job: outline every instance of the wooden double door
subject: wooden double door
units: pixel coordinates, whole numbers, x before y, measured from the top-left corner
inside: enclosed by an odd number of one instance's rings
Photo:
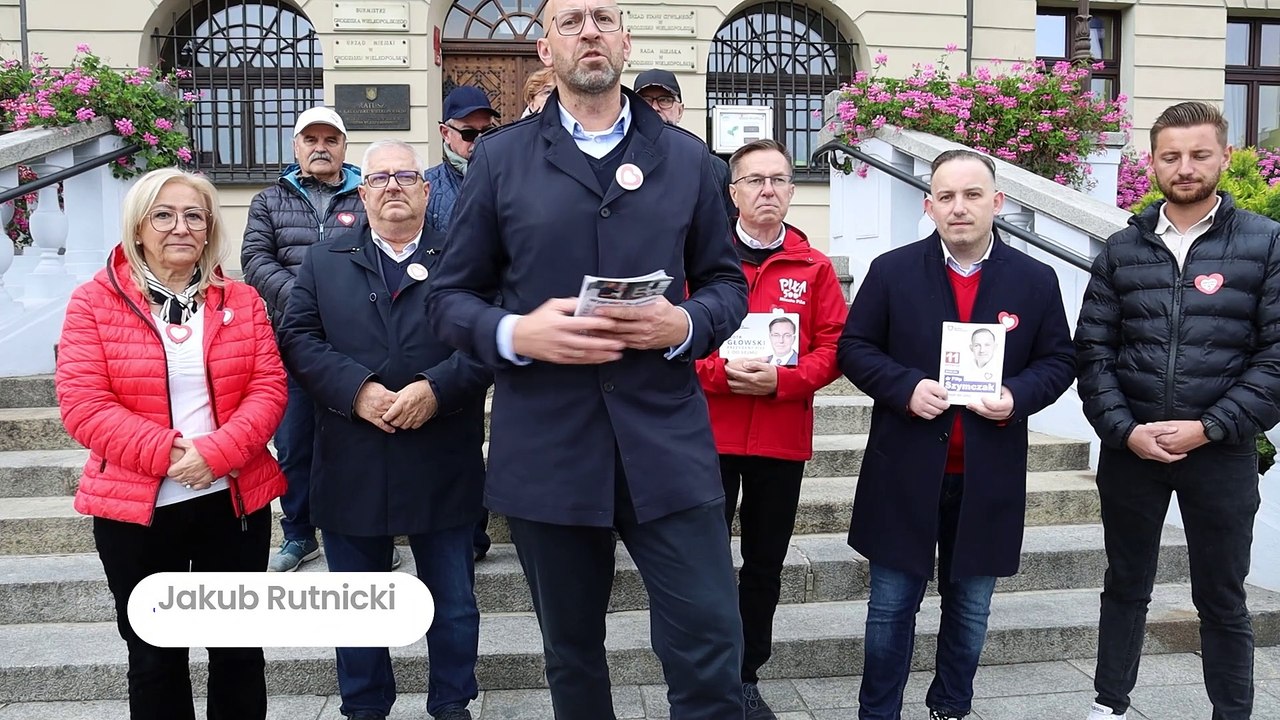
[[[519,120],[525,108],[523,89],[527,76],[545,66],[533,51],[531,43],[528,52],[517,54],[445,54],[442,61],[443,69],[443,91],[445,96],[455,87],[462,85],[477,86],[484,90],[492,105],[501,115],[499,122],[505,124]]]

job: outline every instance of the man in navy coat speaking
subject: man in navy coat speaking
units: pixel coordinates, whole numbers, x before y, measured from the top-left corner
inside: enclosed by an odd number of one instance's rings
[[[871,429],[858,480],[849,542],[870,561],[870,590],[858,718],[866,720],[898,719],[914,643],[915,618],[937,557],[942,616],[937,645],[936,674],[926,698],[933,720],[956,720],[971,712],[972,683],[984,642],[995,579],[1018,570],[1024,521],[1029,417],[1052,403],[1070,386],[1074,372],[1073,348],[1055,273],[1051,268],[1004,244],[992,226],[1005,198],[996,189],[992,160],[966,149],[943,152],[932,164],[931,191],[924,206],[938,228],[931,237],[881,255],[873,262],[853,304],[838,349],[839,365],[851,381],[875,400]],[[953,407],[939,381],[943,323],[1003,323],[1006,331],[1001,397]]]
[[[473,154],[426,310],[437,336],[494,369],[495,379],[485,497],[487,508],[507,516],[542,630],[548,679],[557,720],[606,720],[614,716],[605,650],[606,614],[614,572],[614,527],[625,543],[649,590],[652,645],[664,668],[673,720],[742,718],[741,631],[716,450],[693,360],[709,355],[736,330],[746,312],[746,284],[731,242],[722,200],[703,141],[664,121],[619,81],[631,44],[620,9],[609,0],[548,0],[543,18],[546,36],[538,41],[539,57],[556,71],[557,89],[540,113],[482,136]],[[572,316],[584,275],[632,277],[660,270],[674,277],[665,297],[639,308],[616,308],[588,318]]]

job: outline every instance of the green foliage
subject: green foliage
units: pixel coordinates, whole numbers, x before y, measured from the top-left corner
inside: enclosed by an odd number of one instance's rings
[[[1280,221],[1280,183],[1269,182],[1262,169],[1258,152],[1251,148],[1242,148],[1234,151],[1228,167],[1219,180],[1218,189],[1230,193],[1238,207]],[[1163,199],[1163,194],[1153,185],[1150,191],[1129,209],[1136,214],[1141,212],[1154,203]]]

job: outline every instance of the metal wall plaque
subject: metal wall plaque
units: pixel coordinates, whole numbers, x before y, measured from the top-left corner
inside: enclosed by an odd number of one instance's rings
[[[333,31],[370,31],[405,32],[409,30],[409,3],[405,1],[359,0],[342,0],[333,2]]]
[[[410,84],[335,84],[335,109],[342,118],[348,130],[410,130]]]
[[[682,10],[660,7],[627,9],[624,26],[635,37],[696,37],[697,18],[695,9]]]
[[[695,45],[690,42],[670,42],[638,40],[633,43],[628,67],[641,70],[654,68],[675,71],[696,71],[698,53]]]
[[[333,62],[335,67],[408,67],[410,63],[408,39],[374,38],[335,38],[333,42]]]

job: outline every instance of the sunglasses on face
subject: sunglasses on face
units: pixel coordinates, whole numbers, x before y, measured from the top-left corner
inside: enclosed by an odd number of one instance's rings
[[[457,133],[463,141],[470,143],[474,142],[478,137],[494,128],[485,128],[481,129],[469,128],[462,128],[456,127],[447,123],[441,123],[441,124]]]

